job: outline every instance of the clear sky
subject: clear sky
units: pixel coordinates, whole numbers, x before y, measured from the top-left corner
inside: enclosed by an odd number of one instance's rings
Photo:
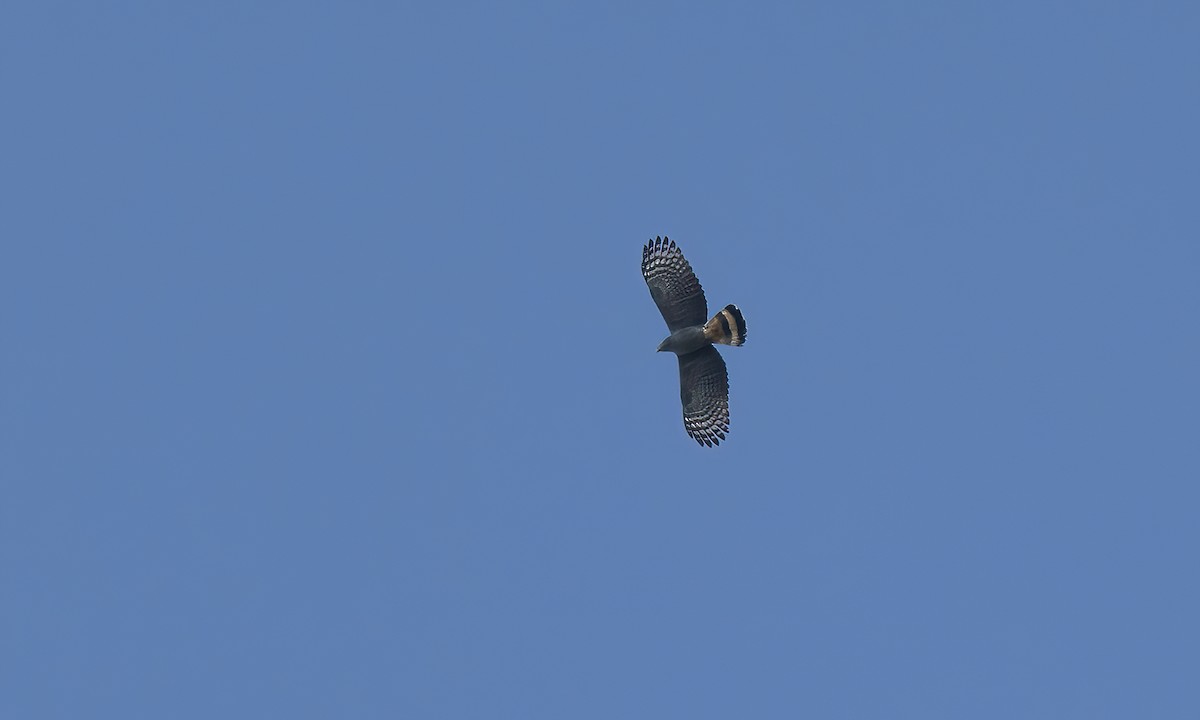
[[[1200,6],[1190,2],[466,3],[443,2],[161,3],[13,2],[0,11],[0,384],[0,718],[920,718],[1196,718],[1200,712]],[[679,241],[715,307],[737,302],[749,323],[747,346],[723,349],[732,382],[732,434],[719,449],[700,448],[683,433],[675,358],[653,352],[667,332],[640,275],[641,246],[656,234]]]

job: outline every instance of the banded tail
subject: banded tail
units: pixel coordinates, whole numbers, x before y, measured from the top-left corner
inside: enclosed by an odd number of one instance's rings
[[[704,325],[704,336],[709,342],[738,346],[743,345],[747,336],[746,325],[742,313],[736,305],[731,304],[726,306]]]

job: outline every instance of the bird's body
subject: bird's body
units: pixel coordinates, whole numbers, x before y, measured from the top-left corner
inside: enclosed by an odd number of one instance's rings
[[[671,333],[658,347],[658,352],[673,352],[678,355],[688,354],[712,343],[706,338],[703,326],[688,326]]]
[[[724,360],[712,344],[743,345],[746,335],[745,320],[736,305],[728,305],[707,321],[707,305],[703,291],[690,266],[675,243],[666,238],[657,238],[645,245],[642,264],[643,274],[652,295],[671,333],[658,347],[658,351],[674,352],[679,359],[681,392],[685,429],[698,443],[712,447],[724,439],[729,429],[728,380]]]

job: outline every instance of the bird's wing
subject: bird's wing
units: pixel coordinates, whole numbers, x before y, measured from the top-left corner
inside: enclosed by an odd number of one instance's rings
[[[657,238],[645,245],[641,269],[652,296],[671,332],[684,327],[703,325],[707,319],[707,305],[703,290],[689,264],[676,244],[666,238]]]
[[[729,388],[726,366],[720,353],[710,344],[694,352],[679,356],[680,382],[684,424],[689,435],[699,443],[710,447],[719,444],[729,430]]]

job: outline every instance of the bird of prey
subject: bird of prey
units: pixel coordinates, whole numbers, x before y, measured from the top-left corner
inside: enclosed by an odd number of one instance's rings
[[[665,237],[657,237],[643,248],[642,272],[653,299],[667,324],[670,334],[658,347],[658,351],[672,351],[678,356],[684,427],[688,434],[700,444],[711,447],[724,440],[729,430],[728,378],[725,362],[712,343],[740,346],[746,341],[746,326],[741,311],[730,303],[708,320],[705,294],[689,264],[676,244]]]

